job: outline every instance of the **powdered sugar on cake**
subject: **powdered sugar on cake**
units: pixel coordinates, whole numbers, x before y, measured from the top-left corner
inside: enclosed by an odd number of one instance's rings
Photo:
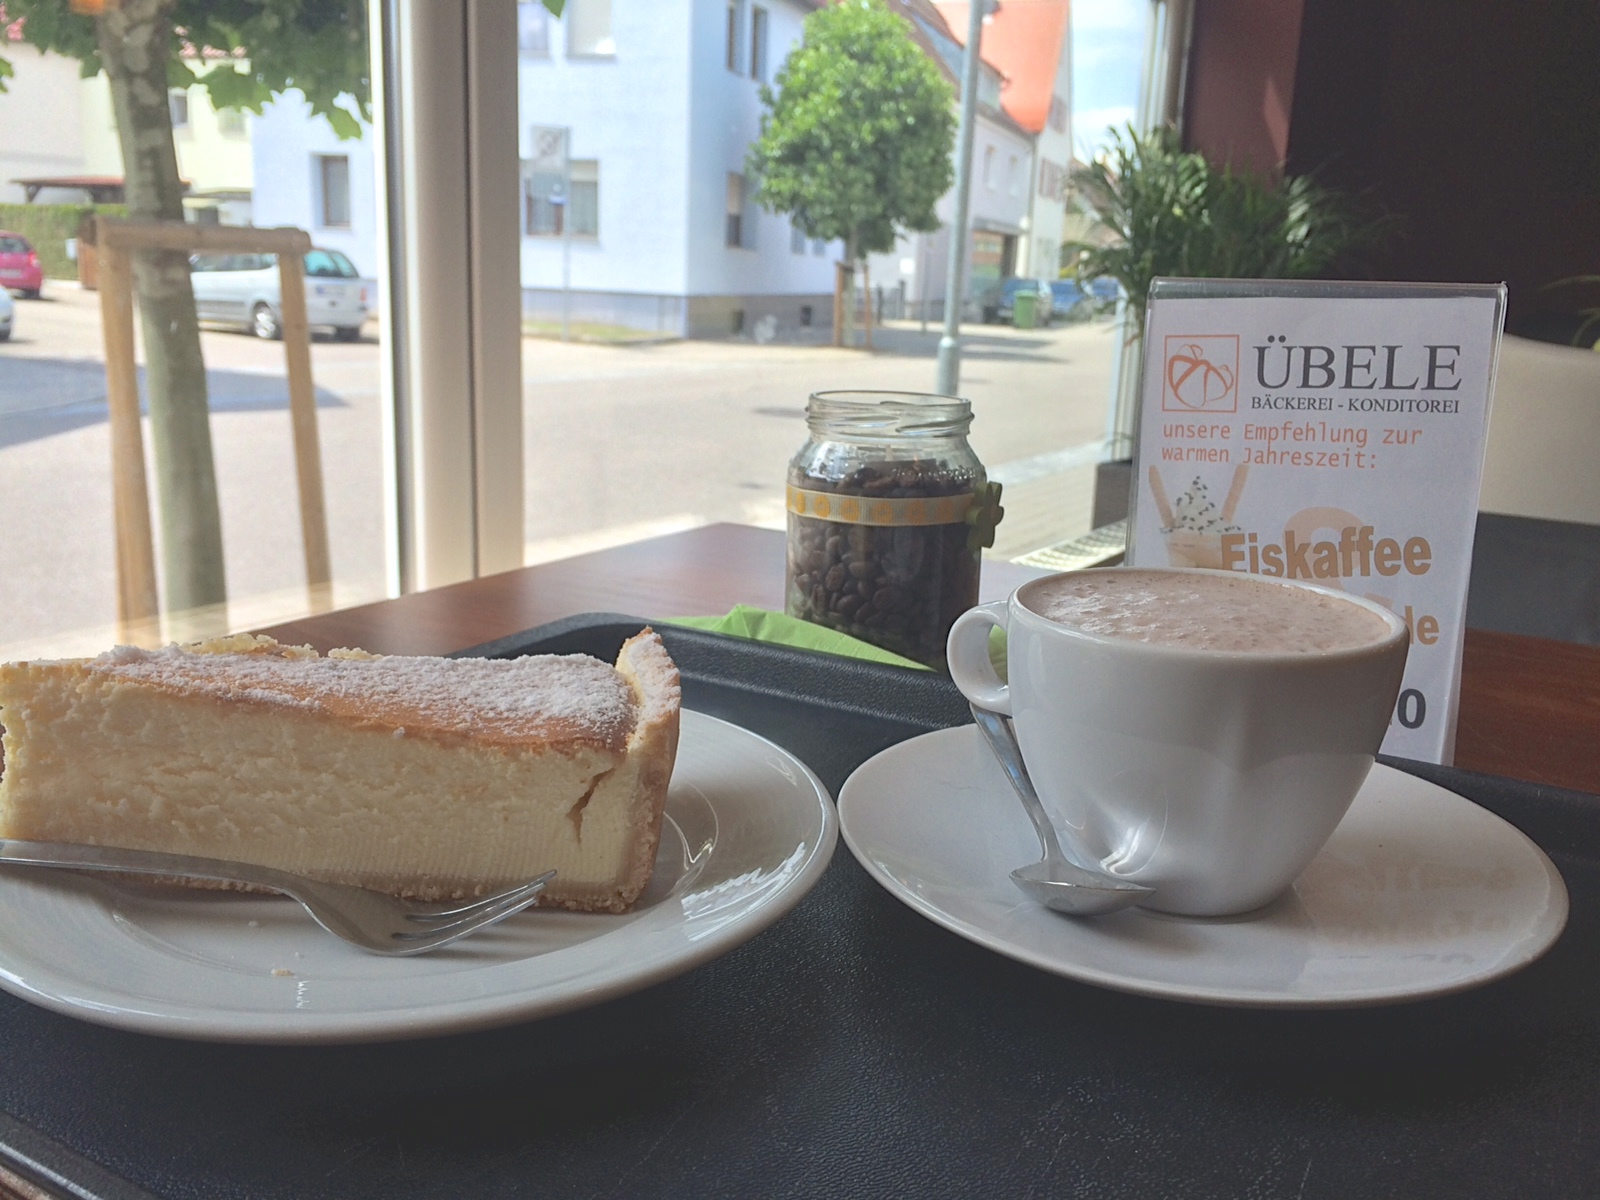
[[[585,655],[545,655],[506,660],[361,655],[320,657],[303,648],[282,647],[268,639],[232,639],[189,649],[173,646],[154,651],[121,646],[89,662],[89,672],[229,701],[295,707],[424,736],[464,736],[510,743],[580,740],[621,748],[637,721],[637,700],[631,686],[612,666]]]

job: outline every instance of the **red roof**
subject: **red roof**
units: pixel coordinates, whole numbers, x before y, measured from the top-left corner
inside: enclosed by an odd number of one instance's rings
[[[1058,69],[1069,33],[1069,0],[1002,0],[998,11],[985,24],[981,43],[983,59],[997,67],[1008,79],[1001,96],[1001,106],[1019,125],[1036,134],[1044,129],[1048,120]],[[956,39],[964,43],[970,6],[965,0],[934,0]]]

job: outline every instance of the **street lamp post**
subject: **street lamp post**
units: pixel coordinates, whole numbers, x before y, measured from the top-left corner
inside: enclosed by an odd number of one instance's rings
[[[963,81],[958,129],[958,150],[956,162],[955,205],[949,242],[943,334],[938,347],[936,393],[954,396],[959,389],[959,327],[963,297],[972,153],[975,136],[977,88],[980,64],[980,48],[983,19],[990,10],[989,0],[976,0],[970,5],[967,36],[963,62]]]

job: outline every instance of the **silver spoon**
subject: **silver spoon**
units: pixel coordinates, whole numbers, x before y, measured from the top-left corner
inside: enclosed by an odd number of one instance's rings
[[[1014,788],[1035,827],[1045,852],[1042,861],[1012,870],[1011,878],[1024,893],[1054,911],[1075,915],[1105,914],[1139,902],[1154,894],[1152,888],[1076,865],[1064,856],[1058,838],[1027,773],[1013,730],[1003,716],[973,704],[971,708],[976,724]]]

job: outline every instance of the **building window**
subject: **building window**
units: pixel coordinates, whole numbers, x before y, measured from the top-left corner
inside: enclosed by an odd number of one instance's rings
[[[1067,186],[1067,172],[1062,166],[1047,159],[1041,159],[1039,176],[1038,193],[1043,198],[1059,201],[1064,200]]]
[[[728,70],[735,73],[741,73],[742,22],[741,18],[742,0],[727,0],[726,19],[726,65]]]
[[[524,232],[531,236],[553,236],[561,232],[562,224],[561,213],[565,199],[564,179],[559,172],[533,172],[525,166],[523,184]]]
[[[1052,97],[1049,108],[1048,119],[1049,127],[1056,132],[1064,134],[1069,132],[1069,108],[1059,97]]]
[[[549,13],[540,0],[520,0],[517,6],[518,40],[518,51],[523,56],[545,58],[549,57]]]
[[[750,66],[751,78],[764,83],[767,79],[768,11],[761,7],[753,7],[751,11]]]
[[[216,115],[218,130],[221,134],[234,137],[243,136],[246,132],[246,124],[244,110],[236,108],[225,108],[217,111]]]
[[[343,154],[319,156],[321,227],[346,228],[351,224],[351,211],[349,187],[349,158]]]
[[[730,172],[727,177],[726,200],[726,229],[725,242],[728,247],[742,247],[743,241],[744,177]]]
[[[727,179],[725,240],[727,247],[755,248],[755,214],[744,176],[729,172]]]
[[[807,248],[807,239],[802,229],[797,225],[791,225],[791,253],[804,256]]]
[[[187,91],[183,89],[170,89],[169,94],[169,111],[173,130],[188,129],[190,122],[190,112]]]
[[[597,160],[571,160],[569,167],[570,178],[565,180],[559,172],[533,171],[530,164],[524,163],[523,192],[523,229],[527,236],[560,236],[569,229],[574,237],[596,238],[599,232],[599,166]]]
[[[615,54],[615,44],[612,32],[612,0],[568,0],[564,13],[567,31],[566,53],[570,56],[611,56]]]
[[[984,150],[982,161],[982,182],[985,188],[994,189],[994,170],[995,148],[987,145]]]
[[[599,169],[597,160],[573,160],[570,164],[571,188],[568,208],[573,236],[595,238],[599,232],[599,208],[598,203],[599,181]]]
[[[1020,162],[1017,155],[1009,155],[1007,169],[1007,190],[1009,195],[1014,197],[1020,195]]]
[[[812,252],[814,256],[824,256],[827,252],[827,242],[823,239],[815,239],[812,243]]]

